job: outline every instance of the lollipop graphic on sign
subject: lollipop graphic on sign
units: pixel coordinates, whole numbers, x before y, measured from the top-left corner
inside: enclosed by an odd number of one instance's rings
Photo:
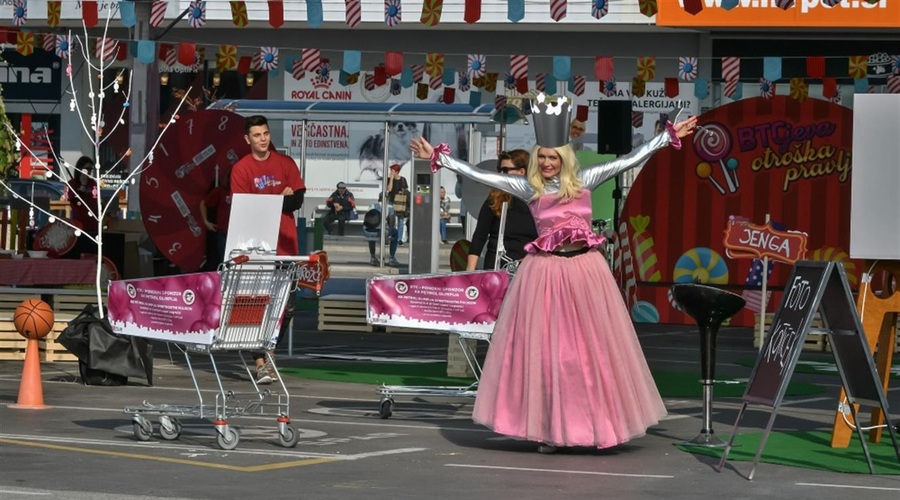
[[[712,176],[712,165],[718,163],[723,171],[730,193],[736,192],[739,186],[737,175],[738,162],[734,159],[725,161],[732,148],[732,139],[724,125],[717,123],[710,123],[700,127],[701,133],[695,136],[693,142],[695,152],[704,161],[697,165],[697,175],[702,178],[708,178],[723,196],[726,192],[715,180]]]

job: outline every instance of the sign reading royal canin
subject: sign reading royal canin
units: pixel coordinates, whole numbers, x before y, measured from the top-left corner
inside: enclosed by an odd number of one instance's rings
[[[644,167],[630,188],[616,232],[619,247],[614,259],[633,320],[640,322],[692,323],[691,319],[678,309],[669,292],[673,284],[694,282],[733,287],[747,300],[748,306],[731,319],[733,325],[752,326],[754,313],[759,309],[762,275],[766,271],[768,284],[774,292],[783,287],[792,267],[786,263],[797,259],[842,261],[852,288],[858,284],[860,264],[849,258],[851,178],[852,110],[817,98],[800,102],[783,95],[770,98],[746,99],[722,106],[698,117],[702,129],[684,141],[682,149],[667,148],[656,153]],[[735,213],[747,221],[772,221],[767,225],[736,224]],[[778,296],[769,301],[769,311],[778,304]],[[728,259],[728,251],[743,258]],[[761,265],[764,257],[769,257],[769,267]]]
[[[723,0],[659,0],[657,26],[682,26],[701,27],[706,26],[729,27],[782,27],[801,28],[842,27],[851,26],[856,28],[875,27],[895,28],[900,26],[900,0],[876,0],[871,3],[865,0],[841,0],[831,7],[824,0],[798,0],[785,10],[777,5],[782,1],[774,0],[738,0],[736,6],[730,9],[722,8]],[[685,9],[685,3],[694,8]]]

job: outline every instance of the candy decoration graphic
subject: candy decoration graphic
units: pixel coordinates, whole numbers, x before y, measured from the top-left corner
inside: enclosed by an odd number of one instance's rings
[[[237,63],[237,48],[233,45],[220,45],[216,58],[216,67],[217,71],[226,71],[235,68]]]
[[[790,97],[795,100],[802,102],[808,98],[809,88],[803,78],[796,77],[790,79]]]
[[[55,28],[59,24],[61,16],[61,0],[51,0],[47,2],[47,23],[51,28]]]
[[[858,283],[858,275],[856,265],[849,255],[840,248],[830,246],[826,246],[813,251],[809,260],[822,261],[842,262],[849,283],[851,287],[855,287]]]
[[[637,63],[637,77],[646,82],[654,79],[656,66],[655,63],[655,57],[649,56],[639,57]]]
[[[739,186],[737,179],[737,162],[734,163],[734,168],[729,168],[725,161],[732,150],[732,138],[725,126],[720,123],[711,122],[702,126],[700,133],[694,135],[693,143],[694,151],[703,161],[696,166],[696,173],[699,177],[708,179],[722,195],[726,194],[724,189],[715,179],[712,174],[712,164],[718,163],[722,170],[728,186],[728,192],[735,193]]]
[[[424,1],[420,19],[420,23],[426,26],[431,27],[438,25],[440,22],[442,15],[443,0],[426,0]]]
[[[707,247],[695,247],[682,254],[675,264],[672,280],[676,283],[693,283],[697,282],[705,284],[727,284],[729,275],[727,264],[718,252]]]
[[[357,27],[361,22],[361,0],[345,0],[345,23],[351,28]]]
[[[645,215],[639,215],[628,218],[633,230],[636,253],[635,254],[638,265],[638,275],[641,280],[649,282],[659,282],[661,279],[661,273],[658,266],[658,260],[654,248],[654,241],[652,235],[647,231],[650,221],[650,217]]]
[[[168,1],[162,0],[158,0],[152,3],[151,10],[150,25],[154,27],[159,27],[164,20],[168,4]]]

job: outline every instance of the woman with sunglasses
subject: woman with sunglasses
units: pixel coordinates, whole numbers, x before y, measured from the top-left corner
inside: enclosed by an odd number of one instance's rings
[[[568,139],[570,104],[564,98],[545,104],[545,96],[539,93],[530,118],[535,128],[536,141],[525,177],[490,173],[453,158],[446,143],[433,147],[423,138],[412,139],[411,151],[420,158],[431,160],[432,170],[443,167],[508,193],[528,203],[540,236],[525,246],[527,255],[520,264],[504,298],[497,317],[473,409],[473,420],[501,434],[538,443],[538,452],[553,453],[560,446],[613,447],[643,435],[667,413],[644,356],[626,304],[603,255],[598,250],[606,240],[592,231],[591,191],[609,179],[646,161],[653,153],[670,145],[680,149],[682,140],[696,128],[696,116],[676,124],[667,123],[666,130],[628,154],[606,163],[580,168]]]
[[[520,260],[526,256],[525,245],[537,238],[537,231],[534,224],[534,220],[525,202],[503,191],[493,188],[480,210],[468,253],[466,271],[476,270],[480,255],[486,244],[487,248],[482,269],[494,270],[499,236],[501,211],[503,203],[508,203],[506,226],[504,230],[504,245],[506,256],[513,260]],[[518,149],[507,152],[500,152],[497,171],[504,174],[524,176],[526,172],[530,155],[526,150]]]

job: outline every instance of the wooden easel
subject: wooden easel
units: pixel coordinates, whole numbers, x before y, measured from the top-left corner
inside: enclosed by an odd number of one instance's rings
[[[877,370],[884,392],[887,393],[890,377],[891,364],[897,337],[897,321],[900,310],[900,290],[892,289],[891,280],[892,276],[900,280],[900,261],[878,261],[869,273],[872,277],[884,270],[886,277],[879,287],[882,292],[880,296],[875,294],[876,284],[870,281],[861,285],[857,300],[857,307],[868,342],[870,351],[874,353]],[[833,448],[844,448],[849,446],[853,430],[844,420],[854,423],[852,415],[843,415],[837,410],[835,417],[831,443]],[[869,431],[869,441],[875,443],[880,442],[883,428],[879,427],[884,424],[884,417],[881,408],[873,407],[870,426],[876,427]],[[841,388],[839,402],[844,402],[845,392]],[[873,264],[868,261],[864,269],[868,270]],[[879,349],[875,352],[876,344]]]

